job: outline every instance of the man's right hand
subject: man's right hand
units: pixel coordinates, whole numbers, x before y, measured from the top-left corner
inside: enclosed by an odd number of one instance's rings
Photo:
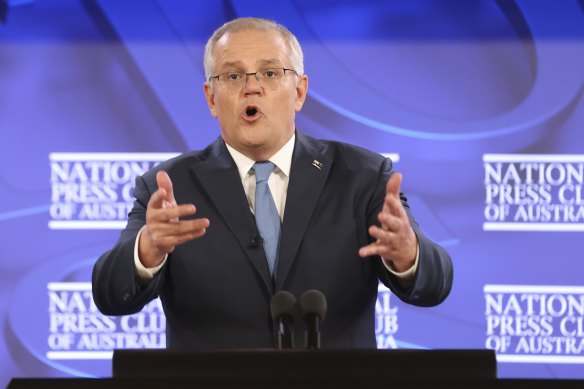
[[[207,218],[202,218],[190,220],[180,220],[181,217],[190,216],[196,213],[195,205],[189,204],[177,205],[173,192],[172,182],[168,174],[164,171],[159,171],[156,176],[158,187],[149,200],[146,213],[146,225],[143,229],[138,244],[138,253],[140,261],[144,267],[149,268],[155,267],[161,264],[167,254],[172,252],[176,246],[204,235],[210,223]]]

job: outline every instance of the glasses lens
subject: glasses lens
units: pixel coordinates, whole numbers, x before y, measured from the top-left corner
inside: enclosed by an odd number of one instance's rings
[[[221,74],[218,78],[221,84],[225,87],[231,90],[239,90],[243,88],[245,84],[254,81],[249,79],[255,77],[260,86],[266,89],[277,89],[280,85],[281,81],[285,74],[285,70],[281,68],[278,69],[267,69],[252,73],[242,73],[232,72]]]
[[[271,89],[275,89],[278,87],[281,80],[284,74],[284,69],[267,69],[257,72],[257,77],[264,88]]]

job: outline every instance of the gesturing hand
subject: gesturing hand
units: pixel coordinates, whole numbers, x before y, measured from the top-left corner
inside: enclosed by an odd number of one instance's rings
[[[391,264],[394,269],[399,272],[407,270],[414,264],[417,250],[417,238],[411,226],[407,215],[400,201],[400,188],[402,180],[402,175],[398,173],[394,173],[388,181],[386,188],[386,196],[382,210],[378,215],[378,219],[381,224],[381,228],[374,225],[369,227],[369,233],[376,241],[359,249],[359,256],[364,257],[374,255],[378,255]]]
[[[177,205],[174,195],[172,182],[168,174],[163,171],[159,171],[156,176],[158,187],[149,200],[146,213],[146,226],[142,231],[138,245],[140,262],[147,268],[158,266],[163,260],[165,255],[172,252],[176,246],[204,235],[210,223],[208,219],[204,218],[189,220],[180,220],[181,217],[192,215],[196,213],[195,205],[189,204]]]

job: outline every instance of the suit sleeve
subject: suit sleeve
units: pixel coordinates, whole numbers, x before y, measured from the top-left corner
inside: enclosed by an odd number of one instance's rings
[[[415,278],[413,283],[409,288],[405,289],[395,275],[387,270],[379,257],[379,278],[398,298],[407,303],[418,306],[434,306],[440,304],[449,294],[452,286],[453,276],[453,268],[451,259],[446,250],[429,239],[422,231],[414,217],[404,194],[400,192],[401,202],[408,216],[411,225],[418,239],[419,245],[419,260]],[[386,159],[381,167],[369,213],[368,214],[369,225],[378,224],[377,216],[382,208],[385,196],[386,185],[389,177],[394,173],[390,159]]]
[[[129,214],[128,223],[114,247],[99,258],[94,266],[92,277],[92,288],[94,301],[99,310],[106,315],[124,315],[138,312],[149,302],[158,296],[158,292],[163,278],[164,268],[146,285],[141,285],[137,280],[134,261],[134,246],[136,237],[140,229],[145,225],[146,207],[152,192],[149,188],[145,179],[137,176],[134,195],[136,199],[133,208]]]

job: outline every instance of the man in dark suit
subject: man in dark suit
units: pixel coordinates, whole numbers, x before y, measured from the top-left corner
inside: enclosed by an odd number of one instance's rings
[[[221,137],[202,151],[187,153],[164,163],[137,179],[135,193],[136,201],[127,225],[116,245],[96,262],[93,274],[93,293],[96,306],[107,315],[134,314],[150,301],[160,295],[167,320],[167,347],[172,348],[231,348],[274,347],[274,328],[269,310],[271,297],[279,290],[287,290],[298,296],[310,288],[322,291],[328,299],[327,319],[322,325],[322,348],[375,348],[374,310],[379,279],[401,300],[419,306],[437,305],[447,297],[452,283],[452,263],[445,250],[428,239],[419,228],[400,189],[402,175],[393,172],[391,161],[373,152],[342,143],[316,140],[296,131],[294,117],[305,101],[309,81],[303,70],[302,52],[296,38],[284,27],[264,19],[244,18],[229,22],[217,30],[209,40],[205,50],[205,94],[212,115],[220,121]],[[276,220],[269,231],[263,221],[272,210]],[[260,179],[259,169],[271,161],[267,179]]]

